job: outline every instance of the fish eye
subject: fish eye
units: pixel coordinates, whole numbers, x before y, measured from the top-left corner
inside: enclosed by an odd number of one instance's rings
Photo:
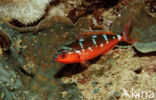
[[[66,53],[62,53],[60,56],[60,58],[64,59],[66,57]]]

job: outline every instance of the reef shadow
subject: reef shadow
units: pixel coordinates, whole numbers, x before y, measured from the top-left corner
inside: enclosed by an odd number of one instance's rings
[[[67,76],[65,77],[70,77],[71,75],[75,75],[80,73],[88,69],[90,65],[94,64],[95,63],[99,60],[101,56],[99,56],[95,58],[88,61],[87,62],[88,66],[86,66],[80,63],[71,64],[67,64],[64,66],[62,66],[64,67],[60,69],[54,76],[54,78],[58,79]]]

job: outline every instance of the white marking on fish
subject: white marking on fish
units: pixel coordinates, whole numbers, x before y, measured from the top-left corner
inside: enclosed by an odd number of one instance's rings
[[[109,43],[108,40],[107,36],[104,34],[103,36],[107,44]]]
[[[91,51],[92,51],[94,50],[90,47],[87,48]]]
[[[115,39],[115,36],[113,36],[113,39]]]
[[[68,54],[72,54],[74,52],[67,52]]]
[[[83,52],[85,52],[85,49],[82,49]]]
[[[121,40],[121,36],[118,34],[117,36],[118,40]]]
[[[79,44],[82,50],[84,48],[82,42],[79,42]]]
[[[81,51],[79,50],[75,50],[75,53],[81,54]]]
[[[85,40],[82,38],[78,40],[81,41],[81,42]]]
[[[97,35],[93,35],[92,38],[97,38]]]
[[[92,40],[94,44],[94,45],[98,46],[96,44],[96,40],[93,38]]]
[[[101,43],[100,46],[103,47],[103,43]]]
[[[108,41],[108,39],[106,35],[104,34],[103,36],[106,41]]]

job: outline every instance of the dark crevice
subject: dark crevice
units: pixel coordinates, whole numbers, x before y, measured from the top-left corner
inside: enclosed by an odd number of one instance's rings
[[[86,68],[81,66],[81,64],[77,63],[75,64],[67,64],[54,75],[55,78],[57,79],[65,76],[69,77],[69,76],[77,74],[84,71]]]
[[[56,0],[52,2],[51,1],[49,5],[54,6],[58,6],[56,5],[60,4],[60,0]]]
[[[32,78],[34,78],[34,74],[32,73],[27,72],[21,67],[19,67],[20,70],[23,74]]]
[[[12,24],[14,26],[21,28],[21,27],[25,27],[36,26],[40,21],[44,19],[46,14],[41,17],[41,18],[34,22],[30,24],[26,25],[22,23],[15,19],[14,19],[9,23]]]
[[[152,13],[156,13],[156,0],[153,0],[150,4],[150,10]]]
[[[142,68],[139,68],[133,71],[137,74],[140,74],[142,72]]]
[[[115,6],[118,2],[119,4],[119,0],[85,0],[89,2],[93,2],[90,6],[86,7],[90,10],[94,10],[100,8],[107,8],[105,9]],[[85,6],[85,5],[84,4],[84,6]]]
[[[10,47],[11,43],[11,41],[8,36],[2,36],[3,34],[3,32],[1,36],[0,34],[0,47],[4,49],[5,50],[6,50]]]
[[[11,52],[9,48],[8,50],[4,51],[4,54],[9,55],[11,54]]]
[[[135,52],[134,57],[138,57],[136,56],[141,57],[145,57],[156,56],[156,51],[151,52],[147,53],[143,53],[139,51],[134,47],[132,47],[134,51]],[[120,41],[122,42],[120,42],[116,45],[125,46],[129,46],[131,44],[124,42]],[[115,48],[117,48],[116,46]]]
[[[134,57],[138,56],[139,57],[145,57],[156,56],[156,51],[151,52],[147,53],[143,53],[134,48],[133,48],[136,53],[134,56]]]
[[[79,18],[85,16],[89,14],[94,14],[94,13],[97,9],[102,8],[107,9],[114,6],[118,3],[119,3],[119,0],[88,0],[84,1],[90,3],[90,5],[88,5],[82,4],[82,7],[74,8],[69,12],[67,17],[69,17],[72,21],[73,23],[77,22]]]

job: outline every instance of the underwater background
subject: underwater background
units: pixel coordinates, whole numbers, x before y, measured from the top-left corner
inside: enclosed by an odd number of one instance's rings
[[[0,3],[0,100],[156,100],[156,0],[1,0]],[[87,68],[83,68],[80,64],[65,64],[53,61],[53,56],[64,46],[74,41],[78,38],[80,32],[103,30],[110,31],[116,34],[121,33],[125,24],[130,18],[132,22],[131,37],[138,41],[131,45],[122,42],[118,43],[114,49],[107,53],[93,59]]]

